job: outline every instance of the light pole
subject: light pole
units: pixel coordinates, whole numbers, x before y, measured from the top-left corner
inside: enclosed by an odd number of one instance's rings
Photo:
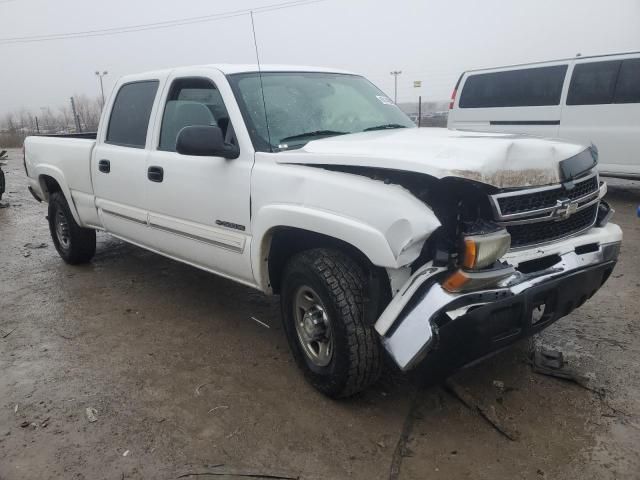
[[[107,75],[109,71],[103,71],[102,73],[98,71],[95,71],[95,75],[99,78],[101,94],[102,102],[102,107],[104,107],[105,99],[104,94],[103,81],[103,77]]]
[[[397,83],[398,75],[402,74],[402,71],[393,71],[389,73],[394,76],[394,103],[398,104],[397,103]]]

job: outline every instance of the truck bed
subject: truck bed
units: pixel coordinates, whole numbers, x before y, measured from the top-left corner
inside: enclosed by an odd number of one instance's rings
[[[38,196],[46,201],[48,199],[45,189],[46,181],[54,179],[66,195],[78,209],[79,217],[92,220],[95,215],[95,209],[93,205],[93,190],[91,178],[91,159],[96,140],[77,136],[73,133],[72,136],[35,136],[27,137],[25,141],[25,165],[30,182],[30,186],[34,189]],[[85,223],[79,218],[75,218],[80,224]]]
[[[97,140],[97,132],[82,132],[78,133],[58,134],[39,134],[35,136],[43,137],[64,138],[71,138],[90,139]]]

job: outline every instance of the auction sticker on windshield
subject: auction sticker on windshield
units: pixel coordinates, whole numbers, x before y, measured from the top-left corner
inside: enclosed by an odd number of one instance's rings
[[[389,98],[385,96],[378,95],[376,96],[380,101],[380,102],[386,105],[394,105],[393,101]]]

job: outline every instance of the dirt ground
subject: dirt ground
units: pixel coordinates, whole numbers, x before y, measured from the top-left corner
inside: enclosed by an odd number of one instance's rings
[[[620,262],[606,286],[587,304],[534,339],[535,344],[562,350],[571,367],[589,379],[581,385],[533,373],[527,361],[528,343],[520,344],[453,377],[456,386],[501,420],[511,440],[443,386],[422,387],[415,381],[392,382],[387,378],[359,397],[338,402],[324,398],[305,383],[289,355],[276,301],[244,287],[99,234],[97,254],[91,264],[79,267],[66,266],[54,250],[45,220],[46,205],[37,203],[27,192],[20,151],[11,150],[7,174],[8,192],[1,202],[10,206],[0,209],[0,479],[119,479],[236,478],[238,474],[259,478],[344,479],[627,479],[640,478],[640,224],[634,210],[640,202],[640,183],[611,180],[609,197],[625,235]],[[89,422],[86,409],[95,409],[96,422]],[[269,329],[252,320],[252,316],[268,325]]]

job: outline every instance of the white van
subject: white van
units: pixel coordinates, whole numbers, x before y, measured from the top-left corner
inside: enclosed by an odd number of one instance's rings
[[[561,138],[586,145],[594,144],[599,150],[599,170],[602,175],[626,178],[640,178],[640,52],[584,57],[539,63],[463,72],[457,83],[452,95],[447,127],[454,129],[509,132]]]

